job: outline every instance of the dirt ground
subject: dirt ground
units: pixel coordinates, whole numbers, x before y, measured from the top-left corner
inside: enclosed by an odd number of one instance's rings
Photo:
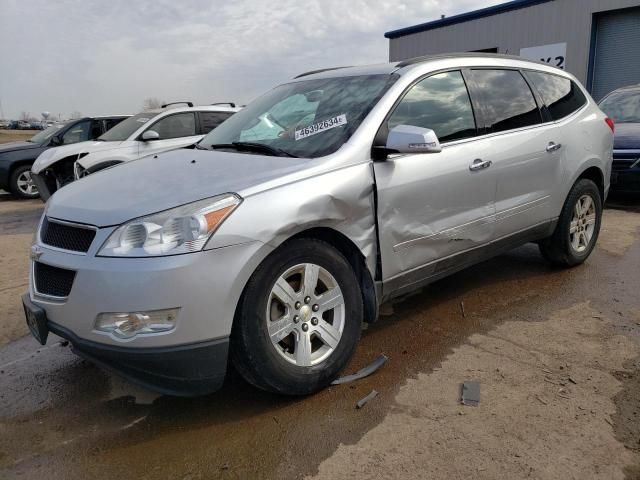
[[[40,131],[34,130],[14,130],[0,129],[0,144],[15,141],[25,141],[34,136],[34,135]]]
[[[390,361],[372,376],[353,384],[332,387],[308,398],[290,399],[257,392],[231,371],[221,391],[199,399],[177,399],[144,392],[78,358],[52,336],[44,348],[26,336],[18,297],[26,288],[27,258],[32,232],[42,210],[41,202],[16,202],[0,196],[0,335],[0,461],[0,478],[94,479],[131,478],[194,479],[349,478],[518,479],[523,478],[640,479],[640,227],[640,201],[607,208],[597,249],[585,265],[569,270],[554,269],[546,264],[531,244],[451,276],[386,309],[387,315],[366,330],[349,371],[361,368],[382,352]],[[460,384],[467,379],[480,381],[481,397],[479,407],[460,406]],[[357,401],[374,389],[380,394],[361,410],[354,409]]]

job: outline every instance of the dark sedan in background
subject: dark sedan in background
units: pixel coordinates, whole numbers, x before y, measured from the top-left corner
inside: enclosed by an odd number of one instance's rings
[[[600,108],[615,121],[615,134],[611,183],[611,193],[631,194],[640,194],[640,85],[619,88],[607,96],[600,102]]]
[[[0,188],[8,191],[20,198],[38,198],[37,188],[31,178],[31,167],[36,158],[46,149],[59,146],[95,139],[129,116],[127,115],[119,116],[96,117],[76,119],[68,122],[54,125],[38,133],[27,141],[13,142],[0,145]]]

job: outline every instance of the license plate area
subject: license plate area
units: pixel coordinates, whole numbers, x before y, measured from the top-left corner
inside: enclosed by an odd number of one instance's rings
[[[43,346],[44,344],[45,346],[49,331],[47,324],[46,312],[42,309],[34,304],[27,298],[23,297],[23,306],[26,322],[31,333]]]

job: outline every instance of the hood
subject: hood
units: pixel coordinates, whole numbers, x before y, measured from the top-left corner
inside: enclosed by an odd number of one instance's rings
[[[220,194],[232,192],[242,194],[243,190],[306,168],[315,160],[224,152],[180,149],[152,157],[147,157],[103,170],[66,186],[55,193],[48,202],[47,215],[60,219],[94,225],[101,227],[118,225],[126,221]]]
[[[640,149],[640,123],[620,123],[615,125],[614,150],[634,149]]]
[[[105,142],[88,141],[51,148],[41,154],[34,163],[32,170],[35,173],[39,173],[53,164],[66,157],[83,153],[93,153],[117,148],[123,142]]]
[[[32,149],[41,148],[41,144],[23,141],[19,141],[15,142],[11,142],[3,144],[0,144],[0,154],[7,153],[19,150],[28,150]]]

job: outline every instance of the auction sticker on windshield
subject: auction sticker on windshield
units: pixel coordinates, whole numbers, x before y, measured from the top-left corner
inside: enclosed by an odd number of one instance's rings
[[[332,118],[322,121],[295,131],[295,140],[297,141],[314,135],[333,128],[347,124],[346,113]]]

